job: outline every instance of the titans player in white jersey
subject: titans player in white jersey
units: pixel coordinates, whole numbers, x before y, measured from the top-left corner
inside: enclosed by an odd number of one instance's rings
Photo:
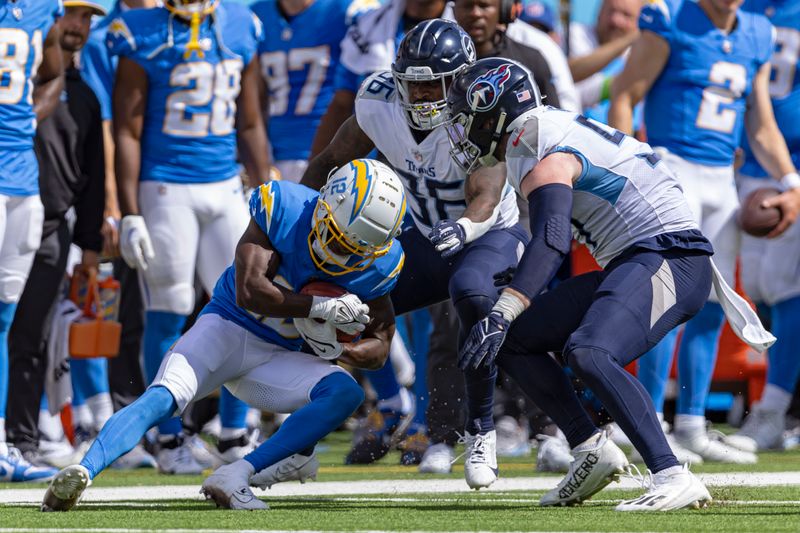
[[[772,328],[778,340],[768,353],[767,383],[760,401],[756,403],[739,432],[727,442],[747,450],[782,448],[786,414],[800,375],[800,359],[797,355],[797,348],[800,344],[800,277],[797,272],[800,261],[800,227],[796,223],[780,236],[774,239],[757,238],[743,233],[740,253],[742,284],[748,296],[756,302],[770,305]],[[769,88],[777,123],[784,137],[795,165],[800,165],[800,77],[796,73],[800,63],[800,3],[788,1],[753,0],[745,3],[742,9],[768,16],[776,27],[776,47],[771,59],[772,72]],[[737,181],[741,199],[757,188],[776,186],[769,173],[758,162],[749,143],[742,137],[745,159],[738,172]]]
[[[541,498],[541,505],[575,505],[595,494],[628,466],[624,453],[590,421],[562,367],[548,353],[554,351],[595,394],[638,449],[654,476],[645,496],[618,505],[617,510],[667,510],[706,504],[711,498],[704,485],[676,460],[662,432],[652,402],[642,385],[623,368],[658,342],[666,333],[698,312],[707,299],[712,281],[727,293],[723,301],[740,312],[749,309],[743,299],[732,299],[709,259],[713,248],[700,231],[673,173],[649,146],[579,114],[542,106],[535,84],[525,67],[502,58],[479,60],[457,76],[448,93],[447,103],[452,117],[446,126],[453,146],[453,156],[466,170],[506,163],[508,181],[529,204],[532,236],[511,282],[486,317],[474,326],[459,356],[462,368],[478,367],[494,361],[521,360],[511,374],[519,383],[529,382],[528,394],[564,431],[575,459],[562,483]],[[603,269],[574,277],[541,294],[570,248],[572,236],[586,245]],[[752,311],[748,312],[752,327],[768,339]]]
[[[266,138],[260,111],[257,46],[263,34],[260,22],[245,6],[214,0],[168,0],[161,8],[126,11],[108,25],[107,42],[111,53],[119,57],[113,101],[116,172],[121,210],[120,251],[127,264],[140,271],[146,315],[144,338],[144,366],[148,382],[154,378],[162,357],[177,339],[194,304],[195,271],[203,287],[208,293],[233,257],[236,236],[247,226],[247,213],[236,156],[238,150],[252,184],[266,181],[269,171]],[[161,470],[174,473],[197,472],[201,469],[181,444],[179,419],[161,423],[162,444],[158,459]],[[245,450],[244,428],[239,428],[241,444],[235,448]]]
[[[376,147],[401,178],[409,198],[409,207],[415,227],[407,229],[401,238],[408,261],[392,297],[395,312],[399,315],[451,298],[460,320],[461,342],[471,326],[490,309],[497,295],[493,275],[515,266],[526,237],[518,222],[518,210],[513,192],[501,172],[483,173],[468,180],[467,175],[450,157],[446,132],[440,127],[445,115],[444,94],[454,75],[475,59],[474,45],[468,35],[454,23],[441,19],[432,19],[416,25],[402,40],[392,72],[379,72],[365,80],[357,96],[355,115],[344,123],[329,146],[310,163],[304,181],[319,187],[315,176],[321,176],[355,156],[364,156]],[[467,400],[467,458],[465,462],[465,478],[472,488],[486,487],[496,479],[495,433],[492,414],[492,402],[496,368],[468,371],[466,378]]]
[[[43,500],[42,511],[66,511],[74,506],[92,479],[122,454],[135,445],[149,427],[185,409],[190,400],[202,398],[223,385],[250,405],[272,412],[292,413],[270,439],[244,458],[218,469],[204,481],[202,491],[222,507],[233,509],[266,509],[268,505],[256,498],[248,486],[270,486],[276,482],[315,476],[319,464],[312,452],[316,442],[341,425],[364,400],[364,392],[336,360],[361,368],[375,368],[384,364],[395,328],[394,316],[388,294],[403,266],[403,251],[396,239],[407,207],[402,185],[390,168],[372,160],[354,160],[334,173],[320,193],[290,182],[272,181],[253,192],[250,202],[251,219],[236,248],[235,261],[218,280],[212,299],[195,323],[168,352],[153,383],[137,401],[113,415],[79,464],[67,467],[54,478]],[[348,292],[335,298],[301,294],[300,289],[313,280],[335,283]],[[352,342],[338,342],[337,330],[359,337]],[[301,353],[304,339],[315,353]]]
[[[26,481],[46,479],[54,473],[51,469],[37,468],[21,458],[17,450],[6,445],[5,416],[8,388],[8,333],[37,250],[40,244],[44,211],[39,197],[38,166],[33,146],[37,120],[47,116],[55,107],[63,87],[61,51],[55,21],[63,12],[61,0],[3,0],[0,4],[0,146],[0,481]]]
[[[772,176],[794,187],[800,182],[772,114],[768,87],[774,30],[765,16],[739,11],[742,0],[658,0],[644,6],[638,23],[643,34],[633,45],[625,69],[614,81],[609,123],[623,131],[631,132],[631,107],[645,97],[645,124],[650,143],[675,172],[699,226],[715,247],[715,263],[732,286],[739,235],[733,218],[739,204],[733,177],[734,152],[745,129],[758,158]],[[678,358],[678,394],[674,436],[677,443],[705,460],[754,464],[757,456],[708,437],[706,430],[705,409],[723,317],[720,305],[712,293],[709,303],[685,327]],[[662,411],[665,387],[676,337],[675,332],[639,362],[641,379],[654,398],[658,412]],[[800,188],[774,199],[785,215],[775,234],[782,232],[797,216],[800,205]]]

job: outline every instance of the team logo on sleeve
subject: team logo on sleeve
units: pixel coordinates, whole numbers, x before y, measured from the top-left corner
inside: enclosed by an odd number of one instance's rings
[[[135,40],[127,24],[120,18],[116,18],[111,23],[108,30],[108,36],[111,37],[126,40],[133,51],[136,49],[136,45]]]
[[[467,99],[472,110],[482,112],[492,109],[503,92],[504,86],[511,76],[510,64],[504,64],[487,72],[479,77],[471,84],[466,93]]]

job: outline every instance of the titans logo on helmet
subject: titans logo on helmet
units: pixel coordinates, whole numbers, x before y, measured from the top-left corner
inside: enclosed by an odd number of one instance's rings
[[[510,64],[504,64],[487,72],[476,79],[474,81],[467,90],[467,99],[473,111],[483,112],[492,109],[497,102],[504,89],[505,84],[511,77]]]

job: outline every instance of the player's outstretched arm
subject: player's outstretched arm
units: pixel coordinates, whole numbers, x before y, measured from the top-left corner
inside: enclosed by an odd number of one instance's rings
[[[36,83],[33,94],[34,110],[38,122],[47,117],[56,109],[64,86],[62,51],[60,45],[60,33],[57,24],[51,27],[45,40],[43,50],[42,62],[36,74]]]
[[[313,189],[318,190],[326,183],[327,177],[332,170],[352,160],[364,157],[370,153],[375,147],[373,141],[363,132],[354,114],[343,123],[330,143],[317,156],[312,158],[302,178],[301,183]]]
[[[797,218],[800,211],[800,180],[784,139],[776,123],[769,93],[769,83],[771,68],[770,63],[764,63],[753,80],[753,89],[748,98],[747,110],[745,114],[745,125],[749,143],[757,160],[771,176],[782,181],[789,190],[782,194],[765,201],[765,207],[778,207],[782,214],[780,223],[766,236],[775,237],[784,232]]]
[[[236,121],[238,146],[240,155],[248,175],[250,186],[254,188],[269,180],[270,172],[270,160],[265,127],[262,115],[260,83],[260,73],[259,62],[256,55],[243,71],[241,81],[241,90],[237,100],[237,112]]]
[[[273,277],[279,265],[280,257],[274,249],[267,236],[252,218],[237,246],[235,254],[235,267],[236,277],[235,281],[237,305],[258,314],[272,317],[295,318],[304,318],[309,316],[313,300],[313,296],[295,293],[272,282]]]
[[[385,363],[388,356],[392,338],[395,332],[395,320],[394,311],[390,297],[386,295],[366,303],[370,309],[370,315],[372,319],[362,334],[360,340],[355,343],[343,343],[343,351],[338,360],[355,367],[370,370],[380,369]]]
[[[632,46],[623,71],[615,79],[611,88],[611,104],[608,115],[608,123],[613,127],[630,135],[633,135],[633,108],[644,97],[663,69],[669,57],[670,51],[669,45],[665,39],[650,31],[642,31],[639,37]]]

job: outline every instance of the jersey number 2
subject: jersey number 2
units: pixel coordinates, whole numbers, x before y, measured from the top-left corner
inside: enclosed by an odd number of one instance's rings
[[[723,105],[732,105],[735,99],[741,96],[744,92],[747,80],[747,72],[743,65],[721,61],[713,64],[710,70],[709,81],[714,84],[719,84],[704,89],[702,95],[702,99],[696,121],[696,127],[726,133],[731,133],[735,127],[737,116],[736,109],[722,108]]]
[[[206,137],[209,133],[219,136],[228,135],[233,131],[237,106],[236,102],[241,86],[241,73],[243,65],[241,60],[224,60],[216,65],[205,62],[182,63],[173,68],[169,79],[171,87],[187,87],[193,84],[193,88],[185,89],[174,92],[167,99],[163,131],[170,135],[182,137]],[[190,112],[189,107],[203,107],[211,103],[211,113]]]
[[[25,31],[15,28],[1,28],[0,33],[0,104],[11,105],[19,103],[22,99],[26,86],[29,88],[27,102],[32,105],[32,83],[31,78],[35,75],[42,60],[43,52],[42,32],[38,30],[34,31],[29,41],[28,35]],[[31,46],[35,52],[30,77],[26,76],[26,68]]]
[[[322,46],[292,49],[287,52],[282,51],[268,52],[261,55],[262,73],[269,89],[270,97],[270,116],[282,116],[288,111],[289,99],[291,88],[289,77],[289,71],[303,71],[308,65],[308,71],[294,109],[294,115],[299,116],[310,114],[313,110],[322,86],[325,80],[327,69],[330,63],[330,52],[328,44]]]

